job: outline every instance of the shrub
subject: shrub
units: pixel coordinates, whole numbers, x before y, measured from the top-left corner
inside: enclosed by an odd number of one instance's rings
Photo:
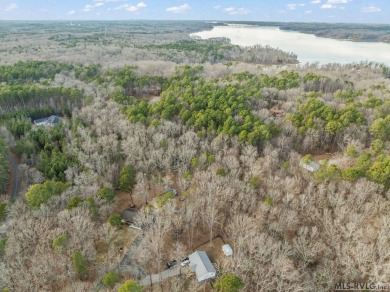
[[[273,204],[273,202],[271,198],[270,197],[266,197],[264,203],[269,206],[272,206]]]
[[[107,273],[104,277],[102,281],[104,285],[108,288],[113,288],[118,281],[119,283],[120,278],[119,274],[113,271]]]
[[[54,250],[58,252],[62,252],[66,249],[68,240],[68,236],[66,235],[62,235],[57,237],[53,240],[52,246]]]
[[[78,205],[84,201],[83,199],[78,196],[74,196],[69,202],[67,206],[66,207],[67,210],[70,210],[74,208],[78,207]]]
[[[88,270],[86,261],[84,257],[81,253],[80,251],[75,251],[72,255],[72,263],[74,268],[76,272],[76,274],[79,279],[84,280],[88,277]]]
[[[115,198],[115,193],[113,189],[106,187],[102,187],[98,192],[98,196],[99,198],[104,200],[108,202],[114,202]]]
[[[119,189],[124,192],[131,192],[134,186],[135,182],[136,172],[133,166],[131,165],[125,165],[122,169],[120,173],[119,184]]]
[[[217,170],[216,174],[223,177],[227,175],[227,173],[225,169],[224,168],[221,168],[217,169]]]
[[[6,214],[6,210],[7,204],[5,203],[0,203],[0,222],[5,218]]]
[[[42,204],[46,204],[52,197],[59,195],[68,188],[69,184],[60,182],[46,181],[45,183],[32,185],[26,193],[25,197],[28,205],[34,209],[38,209]]]
[[[126,281],[118,290],[118,292],[142,292],[143,290],[142,285],[141,287],[138,283],[131,281]]]
[[[347,147],[346,152],[347,156],[354,158],[358,156],[358,153],[356,147],[352,145],[351,145]]]
[[[115,214],[110,215],[108,219],[109,224],[114,227],[119,228],[121,227],[121,224],[122,220],[120,215],[115,213]]]
[[[161,194],[157,196],[156,195],[156,200],[157,206],[161,208],[164,205],[171,199],[173,199],[175,196],[173,192],[168,192]]]
[[[237,276],[233,274],[223,274],[219,282],[215,283],[214,286],[215,287],[217,291],[226,292],[237,292],[242,288],[244,287],[244,284],[242,280]]]
[[[313,159],[312,155],[308,154],[309,155],[305,155],[302,159],[302,161],[305,165],[306,164],[310,163]]]
[[[193,168],[197,168],[199,165],[199,159],[194,157],[194,158],[191,159],[191,165]]]
[[[6,241],[6,239],[1,239],[0,242],[0,257],[4,255],[5,251]]]
[[[95,201],[93,197],[88,197],[86,200],[86,201],[88,205],[89,211],[90,211],[92,216],[94,220],[98,220],[100,217],[99,211]]]
[[[258,189],[260,186],[260,178],[257,176],[252,176],[249,181],[250,187],[253,189]]]

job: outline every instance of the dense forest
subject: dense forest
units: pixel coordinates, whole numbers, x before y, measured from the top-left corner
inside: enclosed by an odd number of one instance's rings
[[[223,39],[205,41],[190,39],[188,33],[212,27],[202,22],[83,22],[79,24],[31,23],[2,26],[0,50],[4,53],[0,60],[0,288],[6,291],[332,291],[337,283],[378,283],[390,280],[389,252],[390,240],[390,68],[376,63],[313,65],[296,65],[296,56],[268,47],[240,48]],[[218,273],[214,280],[199,284],[188,267],[175,266],[181,273],[151,285],[144,283],[153,274],[162,274],[167,263],[181,260],[198,249],[207,251]],[[9,193],[13,174],[8,169],[7,153],[15,155],[21,180],[18,198],[12,201]],[[51,126],[43,126],[33,122],[52,115],[60,116],[60,122]],[[229,243],[233,249],[233,257],[225,257],[220,250],[223,243]],[[129,224],[123,216],[125,209],[136,213]],[[318,165],[318,170],[311,172],[307,165]]]

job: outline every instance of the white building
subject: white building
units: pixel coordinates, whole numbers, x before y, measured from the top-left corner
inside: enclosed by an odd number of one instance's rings
[[[230,245],[229,244],[225,244],[222,246],[222,250],[226,257],[227,256],[231,256],[233,255],[233,251]]]
[[[196,275],[198,282],[200,282],[205,281],[205,280],[214,278],[216,275],[216,271],[205,251],[197,251],[190,255],[189,254],[190,267],[196,274]]]
[[[319,170],[320,166],[317,162],[313,161],[305,162],[302,160],[301,160],[299,165],[304,168],[312,172],[314,172],[318,170]]]

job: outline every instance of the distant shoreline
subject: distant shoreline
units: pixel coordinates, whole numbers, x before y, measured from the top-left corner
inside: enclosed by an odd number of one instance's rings
[[[390,43],[375,41],[356,42],[346,39],[329,38],[322,35],[318,36],[314,34],[290,30],[284,30],[280,27],[273,25],[264,26],[266,25],[259,26],[254,23],[251,25],[248,23],[227,22],[222,25],[215,25],[212,30],[207,29],[199,32],[190,34],[191,37],[195,36],[202,39],[223,38],[229,39],[231,44],[245,47],[249,47],[259,45],[265,47],[269,46],[287,52],[291,52],[297,55],[299,63],[303,64],[306,63],[317,63],[321,64],[338,63],[342,64],[349,63],[372,62],[390,65],[390,56],[388,53],[390,50]]]
[[[207,22],[213,26],[238,25],[265,27],[277,27],[284,31],[291,31],[314,35],[318,37],[321,37],[339,40],[344,40],[356,42],[377,42],[390,43],[390,24],[364,24],[330,23],[299,23],[293,22],[289,23],[279,22],[231,21],[224,22]]]

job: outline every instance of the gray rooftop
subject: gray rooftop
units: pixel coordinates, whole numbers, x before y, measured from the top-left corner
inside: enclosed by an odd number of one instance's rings
[[[205,251],[197,251],[189,255],[190,266],[192,270],[197,273],[196,274],[197,278],[199,278],[206,274],[210,272],[212,272],[216,273],[216,271]]]
[[[60,123],[61,122],[61,118],[59,116],[53,115],[52,116],[45,118],[34,120],[34,124],[37,125],[47,125],[52,126]]]

